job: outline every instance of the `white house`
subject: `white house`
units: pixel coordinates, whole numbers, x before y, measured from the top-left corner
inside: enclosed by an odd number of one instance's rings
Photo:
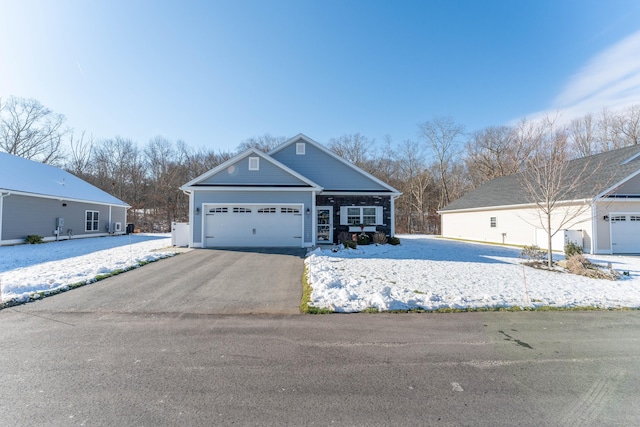
[[[573,240],[578,236],[586,253],[599,254],[640,253],[640,146],[631,146],[571,161],[568,171],[582,171],[585,166],[595,168],[564,200],[560,200],[552,218],[552,230],[557,229],[562,215],[576,216],[558,234],[560,241],[565,235]],[[468,239],[477,241],[523,245],[535,244],[547,248],[546,238],[540,223],[540,213],[525,190],[518,175],[510,175],[489,181],[440,210],[443,237]],[[559,247],[554,239],[553,250],[562,250],[564,243]],[[573,178],[566,176],[567,182]]]

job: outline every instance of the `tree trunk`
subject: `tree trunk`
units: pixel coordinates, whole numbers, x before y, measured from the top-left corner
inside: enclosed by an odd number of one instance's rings
[[[552,248],[552,242],[551,221],[551,215],[549,212],[547,215],[547,226],[548,248],[548,268],[552,268],[553,263]]]

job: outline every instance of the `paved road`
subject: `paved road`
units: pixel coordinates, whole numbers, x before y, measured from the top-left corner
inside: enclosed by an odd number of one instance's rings
[[[0,424],[16,426],[52,425],[139,426],[282,425],[380,425],[491,426],[590,425],[635,426],[640,418],[640,312],[581,312],[311,315],[217,315],[166,313],[141,311],[112,312],[101,309],[53,310],[55,298],[0,311]]]
[[[298,314],[302,288],[303,261],[306,250],[302,249],[284,249],[193,250],[96,283],[45,299],[36,303],[40,310],[68,312],[177,313],[186,314],[254,314],[258,313],[281,314]]]

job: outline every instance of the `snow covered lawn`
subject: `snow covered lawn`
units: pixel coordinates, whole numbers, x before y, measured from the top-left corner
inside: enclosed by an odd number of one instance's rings
[[[171,248],[171,237],[166,234],[134,234],[130,235],[67,240],[42,244],[9,246],[0,247],[0,273],[1,301],[25,302],[32,298],[37,298],[39,292],[54,293],[69,289],[69,285],[94,282],[97,276],[108,274],[118,270],[134,269],[140,263],[153,261],[174,255],[176,251]]]
[[[640,307],[640,257],[587,255],[592,262],[604,265],[609,261],[617,272],[629,271],[629,275],[615,281],[592,279],[567,273],[546,271],[522,266],[519,249],[454,241],[427,236],[400,236],[402,245],[360,246],[354,250],[341,250],[335,253],[328,249],[316,249],[306,259],[309,281],[312,287],[311,305],[340,312],[356,312],[371,308],[382,310],[405,310],[420,308],[424,310],[513,307],[582,307],[591,306],[605,308]],[[563,259],[562,254],[554,254],[556,259]]]

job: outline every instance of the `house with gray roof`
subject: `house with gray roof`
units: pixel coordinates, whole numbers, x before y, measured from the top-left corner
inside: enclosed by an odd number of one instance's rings
[[[56,167],[0,152],[0,245],[7,245],[23,243],[27,235],[40,235],[47,241],[85,237],[94,237],[115,234],[124,234],[126,226],[126,215],[129,205],[70,173]]]
[[[569,161],[563,180],[577,185],[566,185],[566,191],[559,191],[557,205],[552,216],[552,223],[560,224],[568,217],[572,217],[556,235],[552,244],[553,250],[562,250],[567,239],[574,240],[583,247],[586,253],[597,254],[640,253],[640,146],[631,146]],[[446,206],[440,210],[442,237],[459,238],[487,242],[521,245],[537,245],[546,249],[546,233],[541,232],[544,228],[540,222],[541,216],[529,191],[524,188],[522,175],[514,174],[489,181]],[[552,224],[552,231],[559,229]]]
[[[402,193],[340,157],[309,137],[300,134],[282,143],[267,154],[251,148],[183,185],[181,189],[189,195],[189,247],[306,247],[337,242],[340,233],[370,233],[381,232],[389,236],[394,236],[394,201]]]

